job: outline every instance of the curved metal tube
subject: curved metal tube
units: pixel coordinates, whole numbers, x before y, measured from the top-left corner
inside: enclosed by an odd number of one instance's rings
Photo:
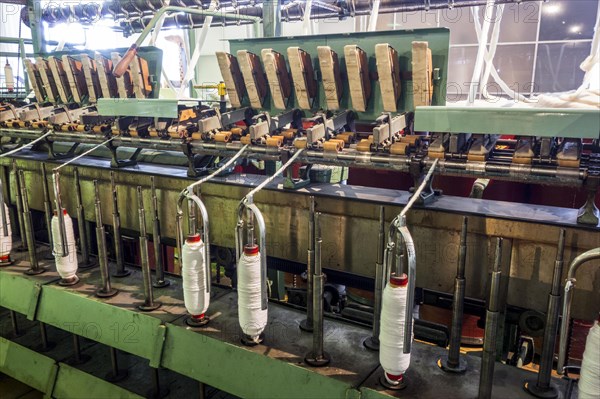
[[[414,294],[416,279],[416,254],[414,242],[406,223],[406,215],[420,196],[434,172],[438,159],[436,159],[418,188],[411,197],[406,205],[401,212],[392,222],[389,229],[388,242],[384,256],[385,274],[386,277],[384,283],[388,281],[391,270],[393,270],[394,262],[393,252],[396,245],[397,234],[400,234],[404,244],[405,254],[407,258],[408,270],[407,269],[408,282],[407,291],[408,289],[407,304],[405,314],[405,323],[403,353],[410,353],[412,342],[412,329],[414,298]],[[395,265],[399,269],[401,265]],[[400,249],[396,248],[397,252]]]
[[[209,221],[208,212],[204,203],[198,196],[194,194],[194,187],[199,186],[203,183],[212,179],[230,167],[244,152],[249,145],[244,145],[239,151],[224,164],[211,174],[191,184],[180,193],[177,204],[176,229],[177,227],[177,244],[180,256],[181,256],[184,237],[183,234],[183,225],[182,221],[183,215],[183,202],[186,198],[190,205],[194,204],[199,208],[203,224],[203,239],[205,246],[204,252],[206,284],[206,292],[210,292],[211,281],[210,258]],[[193,207],[188,208],[192,211]]]
[[[562,316],[562,321],[560,331],[560,340],[557,367],[557,373],[562,374],[566,364],[567,348],[569,335],[570,313],[576,280],[575,276],[579,267],[585,263],[592,260],[600,259],[600,247],[592,249],[576,257],[571,263],[569,267],[567,278],[564,290],[564,296]]]
[[[303,151],[302,149],[297,151],[284,165],[272,175],[248,193],[240,202],[238,206],[238,222],[236,226],[236,261],[240,261],[239,260],[243,251],[244,241],[243,237],[244,219],[244,211],[247,211],[248,225],[249,229],[253,230],[253,223],[249,219],[253,219],[258,225],[259,232],[258,245],[260,249],[261,277],[262,281],[261,300],[263,310],[267,308],[268,299],[267,290],[267,262],[266,239],[266,232],[264,219],[261,212],[253,202],[253,196],[280,175],[294,162]]]

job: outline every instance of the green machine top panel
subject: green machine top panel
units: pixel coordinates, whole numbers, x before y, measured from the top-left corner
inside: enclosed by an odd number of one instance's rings
[[[445,133],[461,133],[504,134],[509,135],[598,139],[600,134],[600,111],[591,109],[528,108],[517,108],[450,106],[432,106],[430,107],[417,107],[415,114],[415,130]]]
[[[318,93],[312,111],[327,109],[317,54],[317,46],[330,46],[338,55],[343,85],[340,105],[340,109],[353,109],[349,93],[344,54],[344,46],[353,44],[357,45],[367,53],[372,87],[372,95],[365,112],[357,112],[357,118],[361,120],[373,120],[380,116],[383,111],[380,86],[377,80],[377,73],[375,54],[375,44],[387,43],[398,52],[401,75],[401,94],[399,102],[399,112],[410,111],[414,109],[412,97],[412,79],[408,79],[412,71],[412,41],[427,41],[432,53],[433,69],[439,69],[439,78],[434,81],[433,105],[445,105],[449,43],[449,30],[445,28],[435,28],[433,29],[403,30],[357,33],[288,37],[264,38],[229,40],[231,54],[236,55],[238,50],[247,50],[260,56],[262,49],[271,48],[284,56],[289,72],[289,62],[287,58],[287,48],[297,46],[310,54],[319,87]],[[269,91],[264,103],[263,109],[274,115],[283,112],[274,107]],[[299,108],[293,89],[292,94],[288,102],[288,109]],[[249,106],[248,98],[244,98],[243,105]]]

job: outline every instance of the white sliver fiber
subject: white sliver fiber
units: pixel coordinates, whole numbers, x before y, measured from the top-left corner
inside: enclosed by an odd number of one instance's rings
[[[71,218],[65,210],[63,210],[66,236],[66,244],[68,251],[68,256],[59,256],[62,252],[61,243],[60,227],[58,217],[55,213],[51,222],[51,227],[53,242],[53,251],[55,258],[57,271],[63,280],[69,280],[76,276],[78,268],[78,261],[76,249],[76,242],[74,233],[73,222]]]
[[[588,333],[581,369],[580,378],[578,384],[580,399],[600,399],[600,326],[599,321],[596,321]]]
[[[210,300],[210,294],[206,289],[206,269],[204,259],[205,244],[200,239],[199,235],[187,237],[182,249],[182,268],[181,272],[184,297],[184,301],[187,311],[193,316],[200,316],[204,314],[208,308]]]
[[[260,253],[246,254],[246,248],[244,252],[241,256],[237,266],[238,289],[238,306],[239,322],[243,332],[253,340],[257,342],[267,323],[268,309],[261,310],[261,292],[263,288],[261,285]]]
[[[380,344],[379,355],[380,363],[385,373],[385,377],[391,385],[397,384],[397,381],[390,380],[389,376],[393,376],[397,377],[403,375],[409,367],[410,361],[410,354],[403,353],[405,315],[407,296],[407,286],[398,286],[388,283],[383,292],[381,315],[381,328],[379,338]]]

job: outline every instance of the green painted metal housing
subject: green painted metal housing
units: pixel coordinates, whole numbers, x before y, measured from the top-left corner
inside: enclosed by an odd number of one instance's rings
[[[429,107],[418,107],[415,112],[415,130],[443,133],[460,133],[501,134],[508,135],[596,139],[600,138],[600,111],[588,109],[518,108],[511,108],[467,106],[431,106]]]

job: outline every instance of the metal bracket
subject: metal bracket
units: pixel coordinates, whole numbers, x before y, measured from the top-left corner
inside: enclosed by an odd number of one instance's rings
[[[119,168],[128,166],[132,166],[137,164],[137,159],[143,148],[137,148],[133,153],[128,159],[120,160],[118,158],[118,153],[117,155],[118,146],[113,145],[113,142],[110,142],[105,145],[109,150],[111,154],[111,162],[110,164],[112,168]]]

